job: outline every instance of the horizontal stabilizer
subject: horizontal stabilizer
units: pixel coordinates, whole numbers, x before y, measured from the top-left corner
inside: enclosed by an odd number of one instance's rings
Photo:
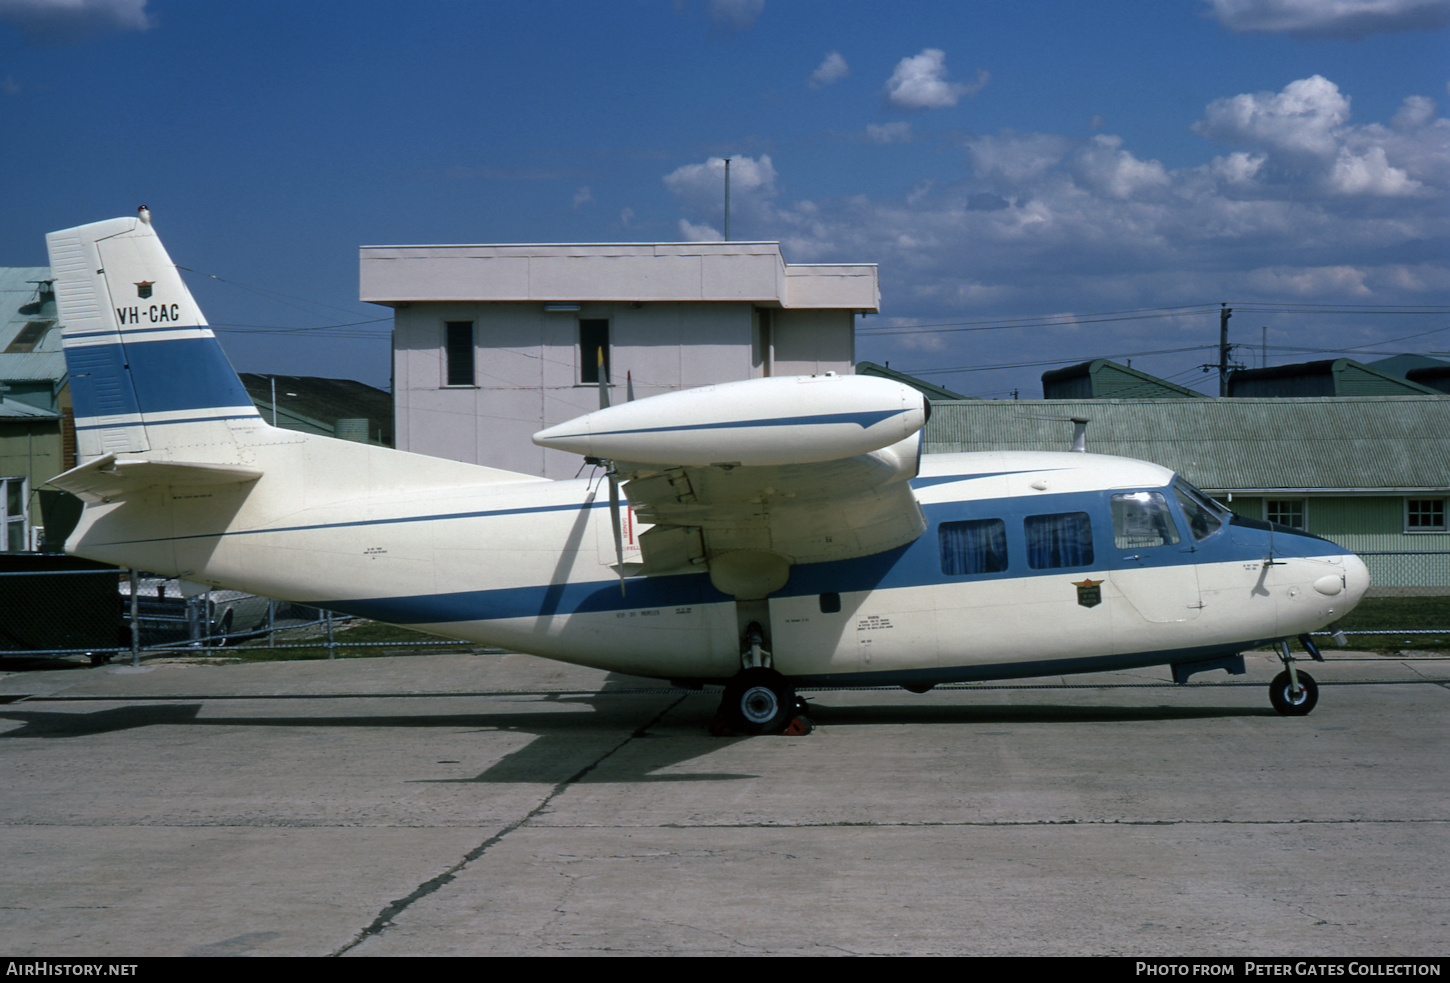
[[[242,466],[137,460],[117,461],[115,455],[109,454],[50,479],[47,484],[73,494],[90,504],[122,498],[137,491],[154,486],[201,486],[243,483],[255,480],[263,474],[262,470]]]

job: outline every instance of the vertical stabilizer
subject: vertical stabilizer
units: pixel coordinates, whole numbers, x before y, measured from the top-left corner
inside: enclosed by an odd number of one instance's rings
[[[78,453],[81,464],[110,453],[164,452],[169,448],[234,442],[237,432],[257,429],[263,422],[143,210],[139,217],[110,220],[48,234],[47,241],[75,414]]]

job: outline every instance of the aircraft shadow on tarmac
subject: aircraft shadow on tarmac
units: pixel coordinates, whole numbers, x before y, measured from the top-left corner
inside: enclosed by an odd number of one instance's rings
[[[91,711],[41,709],[32,703],[0,709],[0,720],[20,724],[0,734],[0,739],[82,738],[155,726],[298,728],[440,728],[460,730],[460,765],[484,752],[489,734],[533,735],[533,739],[470,777],[415,779],[421,782],[468,783],[582,783],[728,781],[758,777],[754,774],[726,772],[657,772],[707,755],[740,741],[827,740],[833,727],[966,725],[965,738],[972,738],[972,724],[987,727],[1118,723],[1276,716],[1271,708],[1236,706],[1090,706],[1050,703],[985,706],[955,703],[885,704],[811,705],[818,732],[807,737],[720,738],[706,733],[717,695],[709,690],[697,693],[660,689],[646,693],[607,685],[600,693],[552,695],[546,702],[578,709],[539,710],[534,700],[500,711],[415,714],[387,713],[342,715],[202,714],[204,706],[214,712],[235,699],[138,702]]]

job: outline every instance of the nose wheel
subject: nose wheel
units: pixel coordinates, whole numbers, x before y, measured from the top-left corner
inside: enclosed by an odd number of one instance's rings
[[[1312,676],[1305,672],[1296,672],[1298,687],[1297,692],[1289,672],[1285,671],[1276,676],[1271,684],[1269,693],[1272,706],[1279,714],[1289,716],[1303,716],[1311,712],[1317,703],[1318,697],[1318,686]]]
[[[1309,714],[1318,702],[1318,685],[1307,672],[1297,670],[1293,660],[1290,656],[1287,642],[1280,642],[1280,657],[1286,669],[1275,677],[1269,688],[1270,703],[1278,714],[1288,716],[1303,716]]]

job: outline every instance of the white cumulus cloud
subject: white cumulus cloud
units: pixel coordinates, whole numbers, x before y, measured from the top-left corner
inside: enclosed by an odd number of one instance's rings
[[[1283,91],[1224,97],[1205,108],[1198,132],[1236,146],[1202,143],[1199,160],[1172,168],[1108,130],[1078,136],[1005,130],[963,136],[956,174],[940,175],[943,158],[901,175],[897,193],[787,201],[782,191],[794,176],[781,161],[741,159],[742,178],[732,199],[732,237],[780,241],[791,263],[871,262],[879,264],[884,313],[926,323],[1034,313],[1183,306],[1254,297],[1323,303],[1445,304],[1450,290],[1450,127],[1429,98],[1410,95],[1391,119],[1361,123],[1351,118],[1349,94],[1317,76],[1284,86]],[[1114,353],[1184,347],[1185,354],[1164,357],[1163,375],[1190,369],[1204,358],[1190,347],[1217,339],[1216,313],[1087,328],[1074,340],[1057,328],[1028,333],[981,331],[913,336],[863,334],[859,356],[911,371],[937,372],[950,365],[1010,364],[1031,358],[1084,360]],[[679,168],[664,179],[679,203],[680,235],[691,240],[720,238],[723,162],[713,159]],[[987,372],[948,379],[926,375],[964,393],[986,390]],[[1316,343],[1331,348],[1347,342],[1329,322],[1314,322]],[[1264,317],[1271,331],[1303,332],[1305,323]],[[912,153],[902,152],[897,166],[911,167]],[[1146,358],[1141,367],[1159,374],[1160,366]]]
[[[1209,0],[1213,13],[1223,27],[1235,32],[1284,33],[1303,38],[1330,38],[1357,39],[1373,33],[1434,30],[1450,25],[1450,0]]]
[[[868,124],[865,128],[868,142],[883,144],[910,142],[913,137],[911,123],[906,121],[899,121],[885,124]]]
[[[147,0],[0,0],[0,20],[14,24],[31,40],[50,42],[66,42],[109,31],[145,31],[153,25],[146,10]]]
[[[1337,130],[1350,118],[1350,103],[1334,83],[1316,74],[1310,78],[1292,82],[1279,93],[1263,92],[1216,100],[1208,106],[1204,116],[1193,128],[1200,135],[1232,144],[1263,146],[1291,154],[1331,158],[1338,150]]]
[[[764,9],[764,0],[709,0],[708,5],[709,15],[717,28],[742,31],[748,29]]]
[[[1350,101],[1330,80],[1318,75],[1289,83],[1280,93],[1242,94],[1212,102],[1193,129],[1201,135],[1249,150],[1241,157],[1220,158],[1217,166],[1222,174],[1225,167],[1236,169],[1239,184],[1249,179],[1265,183],[1296,184],[1301,189],[1339,195],[1389,197],[1421,194],[1429,183],[1444,188],[1450,178],[1450,122],[1437,118],[1435,102],[1423,96],[1409,96],[1388,126],[1379,124],[1357,125],[1351,122]],[[1246,174],[1245,163],[1254,161],[1253,174]]]
[[[885,94],[888,102],[898,108],[910,110],[948,108],[956,105],[963,96],[974,94],[986,86],[990,79],[989,73],[979,68],[976,82],[972,85],[948,81],[944,50],[929,48],[917,55],[903,58],[885,84]]]
[[[1168,187],[1169,175],[1157,160],[1143,161],[1122,148],[1122,138],[1110,135],[1095,135],[1075,154],[1075,163],[1080,181],[1113,199],[1127,199],[1150,189]]]
[[[827,54],[822,62],[815,70],[808,81],[809,87],[818,89],[847,77],[850,71],[849,66],[845,58],[838,51],[832,51]]]
[[[751,238],[759,238],[761,228],[772,220],[774,214],[771,201],[777,194],[775,169],[768,154],[757,159],[743,156],[731,158],[730,171],[731,215],[732,238],[740,238],[742,233]],[[723,158],[713,157],[702,163],[684,165],[664,177],[662,182],[689,215],[717,223],[723,230],[725,162]],[[705,241],[712,237],[704,234],[711,227],[704,223],[690,222],[681,224],[682,233],[689,224],[687,238],[691,241]],[[714,238],[721,238],[721,233],[715,232]]]

